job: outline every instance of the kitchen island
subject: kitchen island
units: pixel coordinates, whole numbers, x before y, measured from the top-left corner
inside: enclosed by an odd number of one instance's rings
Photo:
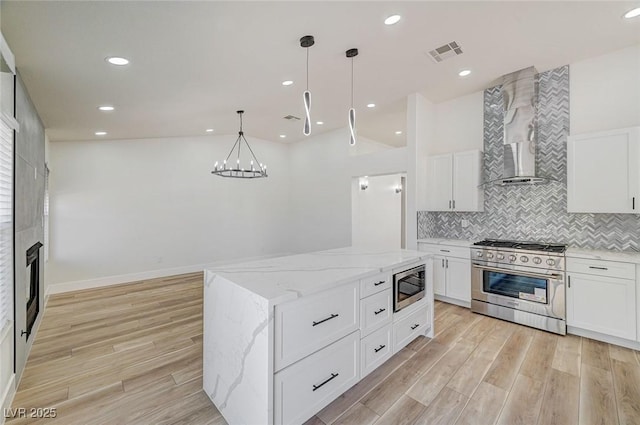
[[[395,313],[393,306],[393,274],[420,266],[426,266],[425,276],[431,276],[429,253],[408,250],[372,251],[355,248],[342,248],[331,250],[243,263],[205,270],[203,327],[203,388],[230,425],[277,424],[302,423],[364,377],[419,335],[433,336],[433,287],[427,277],[424,298]]]

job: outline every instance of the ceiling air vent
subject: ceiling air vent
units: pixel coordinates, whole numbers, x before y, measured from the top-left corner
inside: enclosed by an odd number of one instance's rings
[[[286,115],[288,116],[284,116],[283,119],[288,120],[300,120],[300,118],[293,115]]]
[[[441,62],[452,57],[462,54],[463,52],[461,48],[457,42],[454,41],[439,47],[429,52],[429,56],[437,63]]]

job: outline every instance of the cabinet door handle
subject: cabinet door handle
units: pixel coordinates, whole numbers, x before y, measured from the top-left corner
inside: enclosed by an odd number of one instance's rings
[[[568,288],[571,288],[571,283],[570,274],[567,278]]]
[[[332,315],[322,320],[315,322],[317,321],[313,321],[313,322],[312,326],[316,326],[330,320],[339,316],[339,314],[330,314]]]
[[[448,267],[448,259],[445,260],[446,266],[447,269]]]
[[[419,324],[413,324],[415,325],[411,326],[411,330],[414,330],[420,326]]]
[[[444,261],[444,257],[442,260],[442,268],[446,267],[445,266]]]
[[[383,280],[381,281],[379,281],[375,283],[374,282],[374,286],[378,286],[385,283],[387,281]]]
[[[635,210],[635,197],[632,197],[632,209]]]
[[[332,380],[339,376],[339,373],[331,373],[331,376],[321,383],[317,385],[313,385],[313,390],[311,391],[315,391],[317,390]]]
[[[453,200],[452,203],[453,203],[453,207],[451,208],[455,209],[455,200]]]
[[[380,345],[379,347],[374,349],[374,352],[377,353],[381,350],[387,346],[385,345]]]
[[[453,201],[449,200],[449,209],[453,208],[452,207],[452,202]]]
[[[387,308],[383,308],[379,309],[380,310],[374,312],[375,315],[377,315],[387,310],[385,309]]]
[[[605,270],[605,271],[609,269],[605,267],[593,266],[589,266],[590,269]]]

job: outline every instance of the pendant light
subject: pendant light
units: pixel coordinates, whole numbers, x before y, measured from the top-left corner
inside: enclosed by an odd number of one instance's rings
[[[358,49],[353,48],[346,51],[346,57],[351,59],[351,106],[349,110],[348,117],[349,128],[350,134],[350,145],[353,146],[356,144],[356,133],[355,112],[354,105],[354,81],[353,62],[353,58],[358,55]]]
[[[311,34],[300,38],[300,46],[306,49],[306,89],[303,94],[303,98],[305,113],[305,118],[303,132],[304,136],[309,136],[311,133],[310,103],[309,78],[309,48],[315,44],[314,38]]]
[[[236,112],[239,115],[240,127],[237,140],[226,158],[220,166],[218,162],[215,162],[214,169],[211,173],[222,177],[239,178],[257,178],[268,177],[267,172],[267,167],[258,161],[249,144],[244,136],[242,124],[243,109]],[[241,148],[243,141],[251,157],[250,161],[246,170],[241,160]],[[236,161],[235,168],[230,164],[227,163],[234,152],[236,152]]]

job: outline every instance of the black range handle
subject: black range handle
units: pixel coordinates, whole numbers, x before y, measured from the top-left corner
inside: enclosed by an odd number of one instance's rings
[[[608,270],[609,269],[605,267],[593,266],[589,266],[590,269],[604,270]]]
[[[387,281],[383,280],[381,281],[379,281],[375,283],[374,282],[374,286],[378,286],[385,283]]]
[[[411,326],[411,330],[414,330],[421,325],[417,324],[413,324],[415,325]]]
[[[380,310],[374,312],[375,315],[377,315],[387,310],[385,309],[387,308],[383,308],[379,309]]]
[[[316,326],[334,318],[338,317],[340,315],[338,314],[330,314],[332,315],[322,320],[315,322],[317,321],[313,321],[313,322],[312,326]]]
[[[379,347],[374,349],[375,353],[379,352],[381,350],[387,346],[385,345],[380,345]]]
[[[331,376],[321,383],[317,385],[313,385],[313,390],[311,391],[315,391],[317,390],[332,380],[339,376],[339,373],[331,373]]]

